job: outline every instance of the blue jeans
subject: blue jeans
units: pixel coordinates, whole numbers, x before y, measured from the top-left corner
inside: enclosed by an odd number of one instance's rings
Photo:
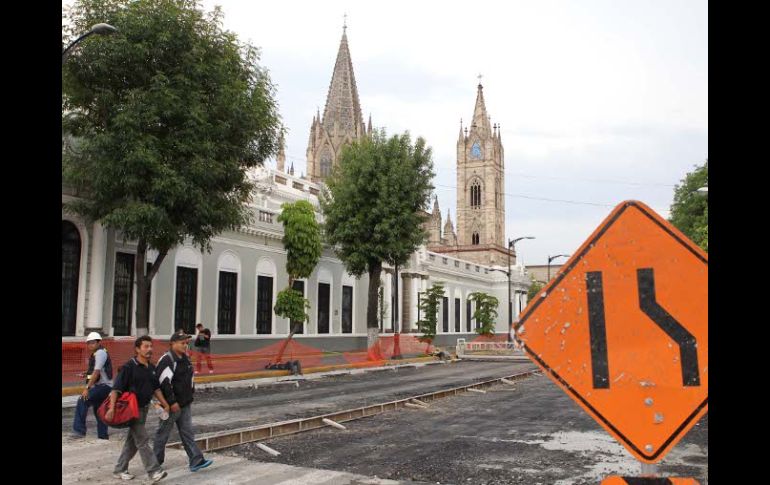
[[[176,424],[183,446],[188,456],[189,466],[192,467],[200,464],[204,461],[204,457],[195,440],[192,423],[191,405],[189,403],[187,406],[181,407],[179,412],[171,412],[168,420],[159,420],[159,423],[154,440],[154,452],[158,462],[162,465],[165,458],[165,448],[174,425]]]
[[[101,421],[97,414],[97,409],[107,397],[111,390],[111,386],[104,384],[94,386],[89,390],[88,399],[84,400],[81,396],[77,401],[73,425],[73,429],[75,433],[82,435],[86,435],[86,418],[89,405],[93,407],[93,412],[97,422],[97,434],[100,439],[108,439],[108,428],[106,424]]]

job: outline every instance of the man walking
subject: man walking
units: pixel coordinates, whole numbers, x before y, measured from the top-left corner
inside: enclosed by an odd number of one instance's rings
[[[110,407],[104,417],[108,421],[113,420],[115,405],[119,393],[129,391],[135,393],[139,409],[139,417],[133,421],[128,429],[128,434],[114,470],[114,477],[124,480],[129,480],[135,477],[128,472],[128,464],[138,451],[145,469],[154,484],[167,476],[167,472],[161,468],[151,447],[145,425],[149,405],[153,394],[168,413],[169,406],[160,390],[160,385],[155,372],[155,367],[149,362],[152,355],[152,340],[149,336],[145,335],[136,339],[134,345],[135,356],[123,365],[115,381],[110,397]]]
[[[93,411],[97,421],[97,434],[99,439],[108,439],[108,427],[98,416],[97,409],[107,397],[111,391],[113,372],[111,360],[106,350],[102,346],[102,336],[97,332],[91,332],[86,339],[86,344],[90,354],[87,373],[83,374],[86,378],[86,387],[77,401],[73,427],[75,437],[86,437],[86,419],[89,406],[93,407]]]
[[[205,356],[210,375],[213,371],[213,366],[211,362],[210,351],[210,345],[211,333],[209,329],[203,327],[201,323],[196,324],[196,338],[194,344],[198,352],[200,352],[197,358],[195,374],[201,372],[201,362],[204,356]]]
[[[165,458],[165,447],[174,424],[176,424],[183,446],[188,456],[190,471],[195,472],[211,465],[213,461],[205,458],[195,441],[192,425],[192,416],[191,405],[194,399],[194,375],[192,363],[186,354],[191,336],[187,335],[173,334],[170,340],[170,350],[159,359],[156,370],[159,375],[160,388],[167,402],[170,406],[170,414],[167,420],[160,420],[154,441],[154,450],[158,463],[162,465]]]

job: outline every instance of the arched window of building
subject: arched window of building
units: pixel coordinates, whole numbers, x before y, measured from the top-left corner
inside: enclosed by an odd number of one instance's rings
[[[274,262],[269,257],[262,257],[257,264],[257,288],[256,311],[256,328],[257,334],[275,334],[273,307],[275,303],[275,296],[276,267]]]
[[[477,232],[473,232],[472,237],[472,244],[474,245],[478,245],[480,241],[479,233]]]
[[[78,230],[75,225],[68,221],[62,221],[62,336],[74,336],[76,332],[77,304],[78,300],[78,289],[80,274],[81,238]]]
[[[218,259],[218,270],[217,317],[217,334],[237,334],[240,326],[238,321],[240,306],[239,307],[240,295],[240,280],[241,266],[240,259],[237,254],[230,250],[226,250],[221,253]]]
[[[320,168],[321,176],[325,177],[329,176],[331,172],[332,162],[332,158],[330,150],[327,148],[325,148],[322,153],[320,159]]]
[[[479,180],[474,180],[471,185],[470,190],[470,204],[472,208],[476,208],[481,206],[481,198],[482,194],[481,187]]]

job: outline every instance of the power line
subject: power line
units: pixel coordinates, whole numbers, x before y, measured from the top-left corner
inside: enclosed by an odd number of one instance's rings
[[[632,185],[642,186],[647,185],[673,187],[676,185],[668,184],[623,181],[616,180],[600,179],[584,179],[568,177],[558,177],[535,175],[518,172],[514,172],[513,175],[531,178],[542,178],[558,180],[579,180]],[[550,202],[592,206],[612,208],[616,206],[612,204],[562,199],[558,199],[542,197],[537,197],[529,195],[512,193],[503,193],[504,196],[508,197]],[[286,158],[295,161],[306,162],[306,159],[287,154]],[[445,185],[441,184],[435,184],[436,186],[457,190],[456,186]],[[668,212],[668,208],[664,211],[657,212]]]
[[[606,207],[614,207],[614,205],[609,204],[589,202],[579,201],[560,199],[553,199],[549,198],[537,197],[526,195],[521,194],[503,193],[503,195],[507,197],[522,198],[534,200],[539,200],[553,202],[567,203],[581,205],[586,205]],[[443,187],[450,189],[457,189],[457,186],[452,186],[439,184],[435,184],[436,186]]]
[[[614,208],[617,204],[611,204],[571,200],[561,199],[556,199],[541,197],[537,197],[523,194],[503,193],[505,197],[522,198],[532,200],[571,204],[576,205],[586,205],[600,207]],[[451,189],[456,190],[457,186],[452,186],[440,184],[434,184],[439,187],[445,187],[447,191]],[[669,212],[669,209],[661,210],[655,208],[656,212],[663,213]]]
[[[600,183],[639,186],[654,186],[672,188],[676,187],[676,184],[671,184],[655,182],[643,182],[613,179],[581,178],[583,177],[562,177],[528,173],[522,172],[509,172],[509,175],[527,178],[557,180],[578,181]],[[287,154],[286,157],[297,161],[306,162],[306,157],[299,157],[294,154]]]

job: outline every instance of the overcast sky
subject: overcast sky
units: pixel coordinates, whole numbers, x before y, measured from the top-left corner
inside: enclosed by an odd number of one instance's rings
[[[348,37],[364,118],[371,113],[373,124],[392,133],[408,131],[414,136],[423,136],[433,149],[436,175],[434,183],[444,218],[448,208],[456,222],[456,144],[460,119],[471,119],[480,73],[487,107],[493,123],[501,123],[505,155],[506,229],[507,237],[536,236],[516,246],[524,264],[545,264],[548,254],[573,253],[619,201],[640,199],[667,218],[675,184],[708,156],[708,10],[706,1],[545,1],[411,1],[367,2],[342,0],[263,2],[243,0],[204,0],[205,9],[222,6],[225,27],[262,49],[261,61],[276,85],[281,115],[288,130],[286,142],[287,164],[293,162],[297,173],[305,171],[305,155],[311,120],[318,106],[323,109],[342,32],[343,14],[347,13]]]

